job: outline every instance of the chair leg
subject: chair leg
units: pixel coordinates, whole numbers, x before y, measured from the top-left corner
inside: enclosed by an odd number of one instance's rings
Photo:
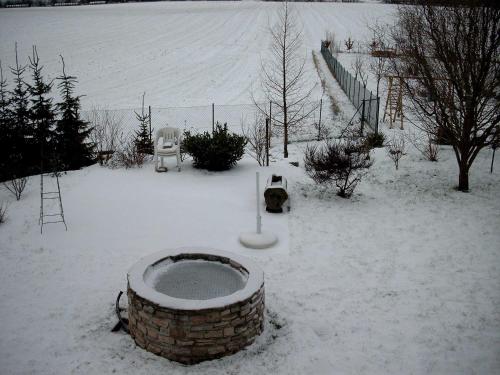
[[[155,151],[154,160],[154,169],[157,173],[158,171],[158,156],[156,152]]]
[[[179,152],[176,154],[177,162],[177,166],[179,173],[181,170],[180,154],[180,153]]]

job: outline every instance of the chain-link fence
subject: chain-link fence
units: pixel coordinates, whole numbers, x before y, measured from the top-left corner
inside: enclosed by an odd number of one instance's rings
[[[234,133],[243,134],[245,130],[255,125],[258,121],[265,122],[265,118],[270,118],[271,134],[279,137],[281,133],[282,114],[277,103],[269,103],[226,105],[211,104],[203,106],[177,107],[169,107],[163,108],[153,107],[122,109],[106,109],[98,108],[82,110],[81,114],[83,119],[90,122],[91,126],[98,124],[115,124],[125,136],[133,136],[139,129],[140,122],[137,115],[148,115],[150,130],[153,138],[156,130],[165,127],[174,127],[193,132],[211,132],[218,123],[222,125],[227,124],[228,129]],[[300,108],[301,113],[295,113],[294,118],[304,118],[301,122],[293,125],[289,132],[289,140],[293,142],[323,138],[328,129],[334,126],[335,115],[331,111],[330,106],[323,105],[322,100],[309,102]]]
[[[325,42],[322,42],[321,47],[321,52],[331,72],[341,87],[355,107],[361,118],[361,127],[366,123],[373,132],[378,133],[379,112],[380,98],[372,93],[371,91],[366,89],[366,85],[364,85],[352,76],[338,61],[331,53]]]

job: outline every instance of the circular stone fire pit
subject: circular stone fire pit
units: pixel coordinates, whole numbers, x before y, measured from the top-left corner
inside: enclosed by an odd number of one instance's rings
[[[263,329],[264,295],[264,282],[262,270],[249,259],[231,253],[210,249],[180,249],[163,251],[142,259],[130,269],[128,274],[129,330],[137,345],[149,351],[175,361],[187,364],[191,364],[232,354],[251,344]]]

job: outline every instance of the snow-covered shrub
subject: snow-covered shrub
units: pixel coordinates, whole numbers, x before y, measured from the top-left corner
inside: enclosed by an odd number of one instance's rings
[[[4,223],[6,219],[7,206],[8,205],[3,202],[1,202],[0,205],[0,224]]]
[[[369,149],[376,148],[384,147],[385,137],[384,133],[378,132],[376,133],[370,133],[366,135],[364,142],[365,144]]]
[[[114,152],[113,156],[108,160],[108,166],[113,169],[118,168],[125,168],[142,167],[146,159],[147,155],[138,151],[137,147],[135,143],[134,139],[129,138],[118,150]]]
[[[438,161],[438,154],[440,149],[440,145],[434,141],[433,136],[427,133],[421,134],[423,135],[418,135],[409,131],[407,135],[407,138],[412,145],[428,160],[434,162]]]
[[[117,112],[105,109],[95,107],[87,114],[86,119],[90,124],[92,128],[92,132],[90,134],[90,141],[96,145],[96,157],[101,165],[106,165],[111,158],[110,156],[118,149],[121,144],[125,143],[122,127],[122,122],[123,118],[118,115]]]
[[[357,185],[372,164],[369,158],[369,154],[365,146],[356,142],[351,137],[344,140],[336,140],[327,142],[321,146],[307,146],[304,160],[306,172],[316,183],[323,184],[334,185],[337,189],[337,194],[344,198],[349,198],[352,194]]]
[[[193,164],[195,168],[205,169],[213,171],[218,171],[227,170],[233,167],[242,157],[244,153],[247,141],[245,137],[237,134],[228,132],[227,124],[221,125],[217,123],[213,133],[205,132],[202,134],[196,134],[192,135],[189,131],[185,132],[185,137],[183,141],[184,149],[193,159]]]

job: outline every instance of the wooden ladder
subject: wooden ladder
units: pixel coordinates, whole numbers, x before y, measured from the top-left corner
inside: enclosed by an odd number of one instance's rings
[[[403,91],[403,87],[402,78],[388,76],[389,82],[388,93],[384,113],[383,120],[384,122],[387,114],[389,117],[389,128],[392,129],[394,123],[399,116],[400,120],[400,128],[403,129]]]

